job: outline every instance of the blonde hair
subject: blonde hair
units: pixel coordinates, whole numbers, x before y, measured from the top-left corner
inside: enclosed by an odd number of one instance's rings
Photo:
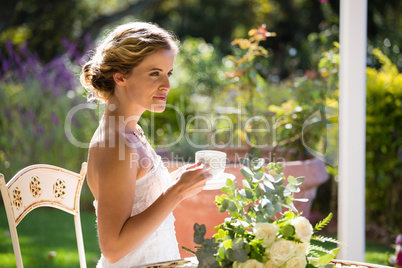
[[[145,57],[161,49],[172,50],[177,53],[179,49],[179,43],[177,39],[174,35],[154,24],[142,22],[131,22],[117,27],[102,41],[96,49],[93,56],[82,68],[80,79],[81,84],[96,98],[101,100],[106,101],[114,94],[115,84],[113,77],[114,73],[120,73],[127,75],[137,66],[143,61]]]

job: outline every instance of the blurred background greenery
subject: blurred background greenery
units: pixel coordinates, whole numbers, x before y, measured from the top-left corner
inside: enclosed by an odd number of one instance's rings
[[[330,151],[326,160],[331,179],[320,188],[313,209],[321,213],[336,212],[337,186],[337,129],[327,134],[326,124],[337,124],[337,116],[326,118],[326,108],[337,109],[338,89],[337,79],[339,54],[339,0],[145,0],[2,0],[0,12],[0,171],[8,180],[20,169],[27,165],[38,163],[54,164],[78,171],[81,163],[87,159],[87,149],[71,144],[72,138],[85,144],[89,142],[104,108],[101,104],[84,107],[75,113],[71,122],[71,133],[66,133],[65,127],[67,115],[73,108],[86,103],[86,93],[79,83],[80,66],[86,61],[97,41],[115,25],[134,20],[152,21],[177,34],[182,43],[182,49],[175,62],[175,72],[171,81],[172,90],[169,94],[168,107],[163,114],[145,113],[140,122],[155,148],[172,152],[185,161],[192,161],[194,152],[200,148],[215,146],[240,146],[250,142],[267,146],[297,149],[297,158],[302,159],[309,154],[300,137],[304,123],[317,111],[326,119],[310,126],[303,141],[316,151],[323,153]],[[367,90],[366,199],[368,236],[389,244],[398,233],[402,233],[401,223],[402,191],[400,180],[402,176],[402,56],[401,52],[402,36],[402,2],[398,0],[368,0]],[[243,45],[246,40],[250,41],[249,30],[259,28],[262,24],[266,24],[266,30],[277,34],[257,43],[263,53],[255,53],[240,64],[236,62],[247,54],[249,47]],[[86,185],[83,190],[81,204],[83,210],[93,212],[91,195]],[[248,128],[270,128],[265,133],[251,132]],[[185,138],[180,137],[183,119],[186,123]],[[194,131],[204,128],[210,129],[205,133]],[[231,128],[235,125],[233,135],[226,130]],[[252,123],[246,119],[256,116]]]

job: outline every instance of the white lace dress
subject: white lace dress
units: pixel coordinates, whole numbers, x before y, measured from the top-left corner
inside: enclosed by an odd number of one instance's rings
[[[146,239],[142,245],[131,252],[117,262],[112,264],[108,262],[106,258],[102,255],[97,265],[97,268],[120,267],[140,267],[144,264],[179,259],[180,257],[177,240],[176,240],[174,223],[175,219],[172,212],[159,227]],[[133,216],[140,213],[150,206],[170,185],[170,175],[159,155],[153,154],[155,155],[153,168],[144,176],[138,180],[136,184],[134,205],[133,206],[131,214]],[[94,202],[95,209],[97,210],[97,199]]]

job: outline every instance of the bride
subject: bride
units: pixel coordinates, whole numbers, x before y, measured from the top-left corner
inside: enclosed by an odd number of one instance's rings
[[[91,141],[89,150],[87,182],[95,199],[94,204],[96,210],[99,242],[102,255],[97,267],[128,267],[180,258],[174,228],[174,219],[172,212],[181,201],[200,192],[212,175],[207,173],[209,167],[199,164],[177,170],[170,174],[146,139],[142,130],[137,122],[144,111],[163,112],[170,89],[169,78],[173,72],[173,64],[175,56],[178,52],[178,42],[169,32],[153,24],[137,22],[120,25],[112,31],[97,48],[93,56],[83,67],[81,77],[81,84],[98,99],[107,103],[106,110]]]

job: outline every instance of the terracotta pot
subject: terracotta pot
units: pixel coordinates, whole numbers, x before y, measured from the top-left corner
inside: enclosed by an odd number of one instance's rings
[[[223,222],[224,218],[228,217],[228,213],[220,213],[214,202],[216,196],[223,194],[220,190],[205,190],[198,194],[181,202],[173,212],[176,219],[175,225],[176,229],[176,233],[182,257],[189,257],[193,255],[180,248],[183,246],[193,249],[196,245],[193,241],[193,227],[195,223],[201,224],[205,224],[207,230],[206,237],[210,238],[215,232],[213,228]],[[262,156],[268,161],[273,161],[282,162],[284,167],[283,171],[286,177],[291,175],[295,177],[304,176],[305,180],[301,186],[301,192],[296,194],[294,198],[306,198],[310,200],[306,203],[298,202],[294,203],[299,212],[303,212],[303,215],[308,218],[310,213],[311,205],[316,195],[317,187],[329,179],[325,167],[325,163],[315,158],[303,161],[286,161],[284,157],[276,152],[275,156],[271,149],[262,150]],[[235,175],[239,188],[242,184],[243,176],[240,171],[241,167],[239,163],[240,158],[244,158],[249,148],[241,147],[239,148],[232,148],[216,149],[226,152],[228,157],[228,162],[226,166],[225,173],[229,173]],[[170,172],[187,163],[169,161],[165,161],[165,164]],[[278,155],[278,159],[272,159]]]

